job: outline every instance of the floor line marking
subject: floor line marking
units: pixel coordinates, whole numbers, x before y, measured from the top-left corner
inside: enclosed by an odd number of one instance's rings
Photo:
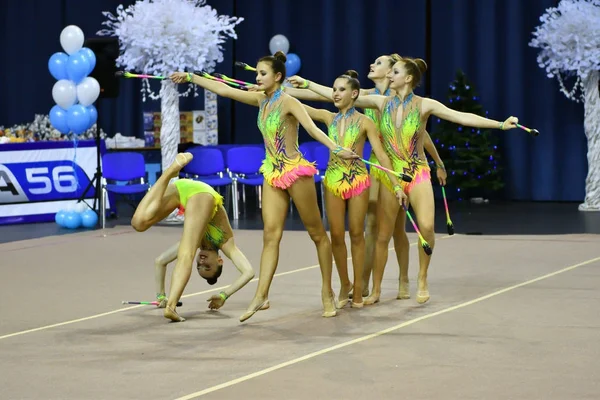
[[[102,313],[67,321],[30,329],[16,332],[0,336],[0,340],[7,339],[13,337],[50,329],[53,328],[72,324],[86,321],[122,312],[144,307],[148,307],[145,305],[134,305],[136,306],[127,307]],[[274,277],[279,277],[320,267],[318,264],[307,267],[304,267],[293,270],[275,274]],[[214,288],[185,295],[180,298],[187,298],[222,290],[223,290],[229,286],[223,286],[221,287]],[[254,278],[248,283],[258,281],[258,278]],[[444,236],[438,239],[444,239],[452,236]],[[410,243],[410,247],[416,245],[417,243]],[[388,251],[393,251],[395,248],[389,248]],[[351,260],[353,258],[348,256],[347,260]]]
[[[336,350],[372,339],[400,329],[418,322],[472,305],[515,289],[549,278],[585,265],[600,261],[600,257],[596,257],[585,261],[539,277],[517,284],[511,286],[454,306],[410,320],[383,330],[348,341],[320,350],[311,353],[276,365],[226,382],[218,385],[177,398],[174,400],[190,400],[252,379],[269,373]]]

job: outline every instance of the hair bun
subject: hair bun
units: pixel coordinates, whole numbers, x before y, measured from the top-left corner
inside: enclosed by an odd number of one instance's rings
[[[285,63],[287,59],[286,54],[281,51],[277,51],[274,55],[275,58]]]
[[[358,73],[354,70],[348,70],[342,75],[346,75],[356,79],[358,78]]]
[[[422,59],[418,58],[414,60],[414,61],[422,74],[426,72],[427,70],[427,65],[425,61]]]
[[[402,58],[399,54],[395,53],[392,54],[388,56],[391,60],[393,65],[394,64],[402,60]]]
[[[217,278],[213,277],[212,278],[206,279],[206,280],[209,285],[213,285],[216,284],[217,280]]]

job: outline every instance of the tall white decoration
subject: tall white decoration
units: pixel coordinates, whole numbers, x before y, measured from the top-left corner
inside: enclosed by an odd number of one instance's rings
[[[217,64],[223,61],[222,44],[227,37],[238,39],[233,27],[242,22],[243,18],[218,15],[216,10],[205,4],[205,0],[140,0],[125,9],[122,4],[118,6],[116,16],[107,11],[102,14],[108,19],[102,24],[109,28],[97,32],[103,36],[118,36],[120,43],[121,54],[117,60],[117,65],[128,71],[146,74],[168,76],[174,72],[204,70],[212,72]],[[147,94],[153,100],[161,99],[161,153],[163,170],[173,162],[177,153],[177,145],[180,141],[179,116],[179,93],[176,85],[167,80],[162,81],[159,97],[151,91],[149,81],[145,80],[142,91],[144,102]],[[192,91],[197,95],[194,85],[190,85],[187,91],[181,95],[186,96]]]
[[[588,174],[586,180],[586,193],[584,203],[579,206],[580,211],[600,211],[600,102],[598,89],[600,62],[600,0],[562,0],[557,7],[547,9],[540,19],[542,23],[533,33],[534,38],[528,45],[541,49],[537,59],[540,67],[545,69],[549,78],[557,77],[561,91],[568,98],[577,102],[584,101],[584,128],[588,143]],[[574,88],[569,91],[565,86],[561,74],[576,77]]]

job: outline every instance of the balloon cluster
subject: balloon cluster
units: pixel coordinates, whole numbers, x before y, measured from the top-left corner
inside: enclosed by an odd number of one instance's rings
[[[50,58],[48,64],[49,73],[57,80],[52,89],[52,97],[56,104],[50,111],[49,116],[52,126],[60,132],[66,134],[70,132],[79,135],[91,128],[97,121],[97,111],[93,103],[98,99],[100,92],[100,85],[96,79],[88,76],[93,70],[96,64],[96,56],[91,49],[83,47],[84,41],[83,31],[75,25],[69,25],[63,29],[60,35],[60,42],[64,52],[54,53]]]
[[[59,211],[55,216],[55,222],[61,227],[71,229],[76,229],[82,226],[86,228],[94,228],[98,221],[98,217],[95,211],[87,207],[86,203],[78,203]]]
[[[291,76],[296,75],[299,71],[301,67],[301,61],[298,55],[294,53],[288,53],[290,45],[288,40],[285,36],[281,34],[277,34],[270,39],[269,45],[269,49],[272,55],[278,51],[282,51],[286,56],[286,62],[285,62],[287,77]]]

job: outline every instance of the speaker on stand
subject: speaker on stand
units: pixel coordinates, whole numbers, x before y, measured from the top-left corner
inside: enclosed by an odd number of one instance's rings
[[[118,38],[114,37],[87,38],[83,46],[89,48],[94,52],[96,59],[96,64],[93,71],[89,75],[98,81],[100,88],[99,99],[112,98],[118,97],[120,88],[120,80],[114,75],[117,70],[116,61],[120,53]],[[106,207],[102,193],[101,149],[100,130],[101,102],[97,101],[96,106],[98,116],[96,124],[96,129],[95,140],[97,155],[97,166],[95,174],[82,194],[79,201],[83,201],[87,193],[93,185],[95,190],[94,197],[93,209],[97,211],[102,228],[105,228]],[[99,207],[96,207],[97,202]]]

